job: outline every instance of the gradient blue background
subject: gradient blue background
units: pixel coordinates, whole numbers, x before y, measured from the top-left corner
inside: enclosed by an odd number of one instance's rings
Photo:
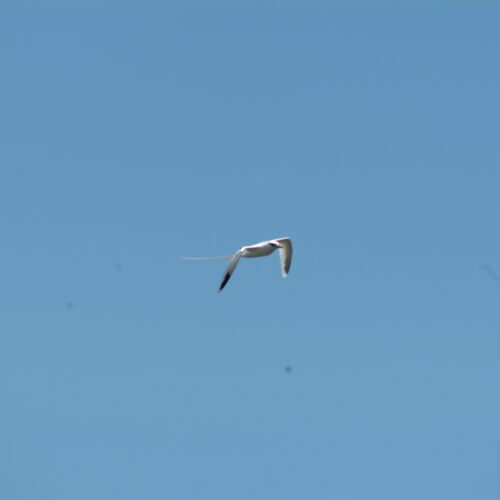
[[[0,256],[0,444],[1,499],[167,499],[262,500],[460,499],[491,500],[500,498],[500,119],[500,6],[484,2],[452,3],[304,4],[164,4],[157,3],[43,8],[13,2],[0,8]],[[277,256],[242,261],[223,293],[216,294],[225,261],[185,262],[177,257],[227,254],[246,244],[283,236],[293,238],[295,254],[289,279],[281,280]]]

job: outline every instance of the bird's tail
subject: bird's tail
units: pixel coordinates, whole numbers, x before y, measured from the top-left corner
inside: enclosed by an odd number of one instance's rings
[[[204,260],[221,259],[230,258],[234,257],[234,254],[230,255],[223,256],[205,257],[182,257],[182,256],[179,258],[186,260]]]

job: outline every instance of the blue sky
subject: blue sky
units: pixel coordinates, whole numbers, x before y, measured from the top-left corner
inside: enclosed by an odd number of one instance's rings
[[[492,2],[413,2],[279,4],[154,2],[65,7],[10,3],[0,8],[0,113],[0,204],[1,244],[0,387],[2,402],[0,434],[0,497],[7,499],[202,499],[225,500],[498,499],[500,492],[500,345],[499,118],[500,114],[499,7]],[[187,262],[179,255],[225,255],[246,244],[283,236],[294,239],[294,259],[288,280],[281,280],[277,256],[242,261],[223,293],[216,295],[225,261]]]

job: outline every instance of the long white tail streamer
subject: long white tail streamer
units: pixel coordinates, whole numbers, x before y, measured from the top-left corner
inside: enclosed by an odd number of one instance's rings
[[[231,255],[222,256],[208,257],[182,257],[182,256],[179,258],[186,260],[205,260],[220,259],[231,258],[235,255],[233,254]]]

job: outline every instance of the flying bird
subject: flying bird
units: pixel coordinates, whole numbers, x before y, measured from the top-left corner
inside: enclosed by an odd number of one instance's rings
[[[289,272],[291,266],[292,252],[292,243],[290,238],[280,238],[241,247],[235,254],[230,255],[210,257],[180,257],[189,260],[203,260],[216,259],[231,258],[231,259],[224,273],[218,292],[221,292],[226,285],[233,273],[241,257],[250,258],[261,257],[269,255],[279,248],[282,277],[286,278]]]

